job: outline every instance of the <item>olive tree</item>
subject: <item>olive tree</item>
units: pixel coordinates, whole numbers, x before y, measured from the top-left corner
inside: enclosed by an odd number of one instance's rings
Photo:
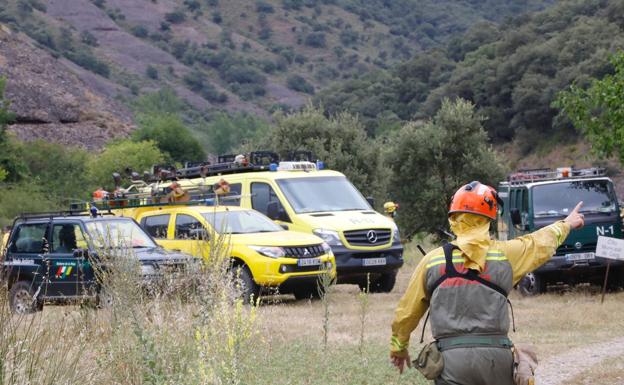
[[[377,199],[382,199],[385,195],[380,171],[381,161],[379,146],[377,142],[367,137],[365,129],[358,117],[349,113],[340,113],[328,117],[324,114],[322,109],[307,105],[303,110],[290,114],[278,113],[274,116],[275,124],[263,142],[263,146],[277,151],[282,157],[287,155],[289,151],[296,151],[300,150],[311,151],[317,159],[324,161],[327,167],[344,173],[355,186],[364,194],[373,196]]]
[[[388,197],[400,203],[400,210],[397,219],[403,231],[408,237],[420,232],[434,233],[447,225],[447,212],[452,194],[462,185],[474,180],[494,186],[504,176],[505,167],[494,150],[490,147],[488,137],[482,123],[484,119],[476,113],[474,104],[461,99],[454,100],[444,99],[439,110],[432,119],[423,123],[409,122],[392,138],[390,147],[386,154],[385,159],[391,171],[391,178],[388,189]]]

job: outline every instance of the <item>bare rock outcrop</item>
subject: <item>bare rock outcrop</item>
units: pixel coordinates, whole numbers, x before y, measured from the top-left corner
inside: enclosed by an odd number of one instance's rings
[[[0,25],[0,75],[7,78],[5,96],[11,103],[10,109],[16,116],[15,122],[9,126],[9,130],[15,133],[21,140],[31,140],[38,139],[70,145],[76,145],[91,149],[99,148],[112,138],[127,136],[134,128],[129,111],[100,90],[104,88],[108,89],[119,87],[103,78],[95,79],[95,83],[100,83],[100,87],[93,87],[79,78],[80,68],[65,60],[54,57],[46,51],[37,47],[33,41],[23,34],[12,32],[5,26]]]

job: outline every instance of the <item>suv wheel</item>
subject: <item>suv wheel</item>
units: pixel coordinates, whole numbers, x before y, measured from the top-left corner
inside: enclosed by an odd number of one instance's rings
[[[247,266],[241,266],[235,267],[235,271],[237,282],[237,287],[240,291],[241,297],[245,303],[250,304],[248,303],[256,302],[260,292],[259,286],[255,282],[251,273]]]
[[[518,285],[518,289],[522,296],[534,296],[545,292],[546,288],[545,282],[541,276],[537,274],[533,273],[527,273],[521,280]]]
[[[103,309],[108,309],[112,307],[114,303],[114,298],[112,293],[111,290],[103,286],[101,286],[98,291],[96,300],[96,304],[98,308]]]
[[[30,283],[25,281],[18,281],[10,288],[10,307],[13,312],[17,314],[29,314],[37,311],[41,311],[44,303],[37,298],[33,298],[35,293],[34,289]]]
[[[396,278],[398,271],[394,269],[394,271],[384,273],[376,279],[370,282],[369,287],[369,292],[374,293],[388,293],[392,291],[394,287],[396,282]],[[367,286],[367,282],[362,282],[358,284],[358,285],[362,291],[366,291]]]

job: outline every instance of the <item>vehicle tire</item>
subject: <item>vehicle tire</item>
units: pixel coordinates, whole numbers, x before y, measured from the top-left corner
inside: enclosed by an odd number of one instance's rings
[[[624,288],[624,269],[614,269],[609,275],[607,283],[607,289],[612,292],[618,291]]]
[[[297,300],[314,299],[320,299],[325,292],[321,285],[316,287],[297,288],[293,292],[293,294]]]
[[[533,273],[527,273],[521,280],[518,284],[518,290],[522,296],[534,296],[546,292],[546,285],[543,277],[537,274]]]
[[[239,266],[235,268],[235,279],[237,279],[237,287],[239,288],[241,297],[246,304],[256,303],[257,300],[260,293],[260,289],[254,280],[251,272],[247,266]]]
[[[43,301],[33,298],[35,291],[31,283],[24,281],[18,281],[12,285],[9,295],[10,307],[13,312],[17,314],[30,314],[43,309]]]
[[[103,286],[101,286],[98,291],[96,298],[96,304],[97,308],[104,309],[109,309],[113,307],[114,303],[114,297],[110,289]]]
[[[378,278],[370,282],[369,292],[373,293],[388,293],[392,291],[395,285],[398,272],[397,269],[393,271],[384,273]],[[359,285],[361,290],[366,290],[366,283]]]

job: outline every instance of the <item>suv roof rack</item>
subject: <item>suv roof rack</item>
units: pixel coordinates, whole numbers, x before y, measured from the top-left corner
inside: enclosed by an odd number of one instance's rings
[[[539,182],[544,181],[563,180],[571,178],[590,178],[602,176],[606,176],[606,171],[604,168],[596,167],[581,169],[575,169],[572,167],[560,167],[556,169],[545,168],[529,169],[521,169],[509,175],[508,180],[509,184],[514,185],[522,185],[528,183]]]
[[[73,209],[62,211],[39,212],[37,213],[20,213],[15,219],[41,219],[57,217],[67,217],[88,216],[92,216],[91,212],[82,208],[74,210]],[[106,215],[115,215],[108,212],[98,212],[97,215],[101,216]],[[74,207],[73,205],[69,207]]]

